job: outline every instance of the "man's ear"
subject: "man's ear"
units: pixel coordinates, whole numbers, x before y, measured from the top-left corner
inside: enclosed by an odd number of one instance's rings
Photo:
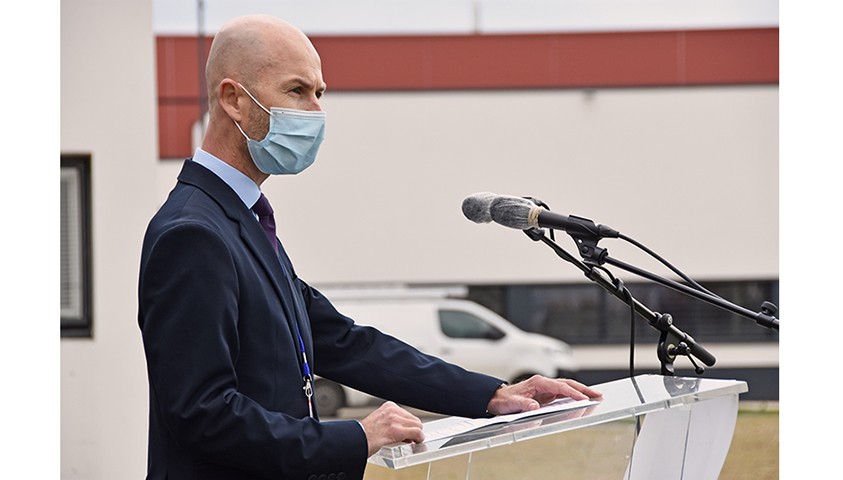
[[[240,103],[244,96],[241,91],[241,89],[236,82],[228,78],[224,78],[219,84],[217,88],[218,101],[220,105],[229,116],[236,122],[240,123],[243,119],[244,113]]]

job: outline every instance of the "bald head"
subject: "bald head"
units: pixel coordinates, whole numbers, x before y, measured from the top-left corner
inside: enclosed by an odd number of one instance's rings
[[[225,24],[216,34],[211,47],[206,67],[206,77],[209,101],[209,120],[201,148],[238,169],[259,184],[267,177],[256,168],[249,154],[246,138],[259,141],[266,137],[269,127],[269,111],[272,107],[312,111],[321,111],[320,99],[325,89],[321,71],[321,59],[308,38],[296,27],[278,18],[266,15],[256,15],[237,18]]]
[[[226,78],[231,78],[244,84],[253,85],[262,81],[262,77],[274,69],[284,68],[284,63],[297,61],[302,57],[312,56],[318,60],[318,54],[307,37],[296,27],[276,17],[265,15],[253,15],[236,18],[223,25],[214,38],[206,66],[206,79],[209,97],[213,105],[215,94],[220,82]]]

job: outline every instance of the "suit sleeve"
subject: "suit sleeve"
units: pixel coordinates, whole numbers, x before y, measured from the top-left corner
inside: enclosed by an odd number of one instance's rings
[[[486,416],[486,408],[491,397],[503,381],[490,376],[469,371],[422,352],[407,344],[374,328],[355,325],[351,319],[343,315],[317,290],[298,279],[300,288],[307,301],[313,335],[316,362],[314,368],[318,375],[381,398],[405,405],[441,414],[478,418]]]
[[[184,224],[163,231],[144,257],[139,288],[140,320],[147,360],[153,408],[161,418],[171,438],[198,459],[228,466],[264,478],[306,478],[313,470],[313,463],[319,462],[323,471],[344,471],[349,478],[362,478],[367,452],[365,435],[356,421],[320,423],[309,418],[301,419],[276,411],[270,411],[238,390],[238,378],[235,368],[239,351],[238,316],[238,290],[241,286],[231,253],[221,236],[201,224]]]

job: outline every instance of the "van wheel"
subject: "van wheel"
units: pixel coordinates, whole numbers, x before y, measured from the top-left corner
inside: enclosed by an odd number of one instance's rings
[[[314,389],[316,406],[321,417],[326,417],[335,416],[338,410],[345,406],[346,401],[343,389],[339,384],[322,378],[314,380]]]

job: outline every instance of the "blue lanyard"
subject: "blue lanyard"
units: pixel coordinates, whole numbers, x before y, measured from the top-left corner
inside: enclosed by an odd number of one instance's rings
[[[308,405],[309,417],[316,419],[313,406],[313,397],[314,393],[313,386],[313,379],[307,358],[305,346],[300,330],[298,322],[294,317],[292,320],[295,327],[302,359],[302,369],[304,385],[303,389]],[[300,311],[299,306],[293,285],[283,262],[279,255],[278,259],[284,276],[290,287],[290,292],[292,296],[294,310],[300,317],[304,318]]]
[[[307,400],[310,418],[315,418],[313,407],[313,392],[312,377],[306,354],[305,346],[299,329],[298,322],[294,320],[294,322],[302,356],[302,366],[304,385],[303,389]]]
[[[295,318],[291,318],[294,324],[302,358],[302,369],[304,385],[303,390],[308,403],[309,417],[316,419],[313,405],[313,380],[306,354],[306,351],[298,322]],[[277,258],[284,277],[284,281],[288,284],[294,305],[293,310],[300,318],[306,318],[301,310],[292,280],[281,258],[280,252],[283,248],[279,246],[277,253]],[[276,237],[275,242],[279,242]],[[260,218],[256,217],[260,222]]]

